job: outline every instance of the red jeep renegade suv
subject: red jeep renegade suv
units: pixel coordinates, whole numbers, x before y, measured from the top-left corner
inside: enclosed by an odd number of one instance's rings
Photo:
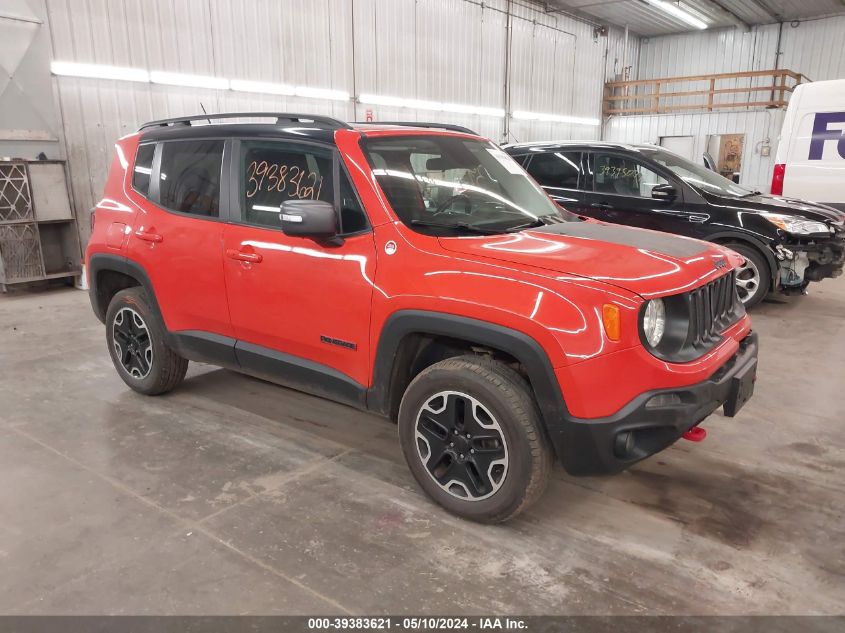
[[[253,113],[210,117],[218,120],[272,117],[273,122],[200,124],[206,116],[152,122],[118,141],[103,199],[97,205],[87,259],[92,308],[105,325],[108,348],[120,377],[134,390],[152,395],[170,391],[183,379],[189,359],[212,363],[382,414],[397,421],[401,448],[417,482],[434,500],[460,516],[487,522],[505,521],[539,498],[556,457],[570,474],[614,473],[666,448],[720,407],[732,417],[753,392],[758,342],[735,290],[734,271],[743,259],[731,250],[701,241],[586,220],[561,209],[501,148],[461,127],[430,124],[347,124],[324,116]]]

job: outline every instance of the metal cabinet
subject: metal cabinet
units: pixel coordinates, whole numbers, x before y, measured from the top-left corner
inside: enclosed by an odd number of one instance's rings
[[[0,162],[0,291],[5,291],[7,285],[59,278],[72,278],[81,275],[81,251],[77,223],[69,199],[64,161],[32,161],[15,160]]]

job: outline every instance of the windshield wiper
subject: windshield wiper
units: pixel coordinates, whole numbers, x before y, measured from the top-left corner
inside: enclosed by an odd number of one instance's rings
[[[505,231],[508,233],[517,232],[531,228],[537,228],[553,224],[557,224],[565,222],[566,220],[560,216],[550,215],[545,216],[541,216],[529,222],[510,227]]]
[[[754,196],[759,195],[761,195],[762,191],[753,191],[746,194],[739,196],[741,198],[745,198]]]
[[[416,226],[451,229],[480,234],[499,234],[503,232],[502,230],[489,229],[472,225],[464,222],[450,223],[444,223],[422,220],[411,220],[409,224]]]

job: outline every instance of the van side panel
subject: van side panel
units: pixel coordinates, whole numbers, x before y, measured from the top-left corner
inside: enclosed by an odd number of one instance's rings
[[[783,196],[801,198],[845,208],[845,80],[836,80],[803,85],[796,91],[785,118],[777,162],[786,164]]]

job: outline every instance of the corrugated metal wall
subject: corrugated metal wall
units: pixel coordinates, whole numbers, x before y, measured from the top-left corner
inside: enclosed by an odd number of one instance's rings
[[[693,136],[695,156],[702,156],[707,149],[709,136],[736,133],[745,134],[745,140],[740,178],[742,184],[764,191],[768,190],[771,177],[776,141],[782,125],[784,112],[780,110],[760,110],[750,111],[644,116],[620,116],[611,118],[605,126],[605,139],[628,143],[648,143],[659,144],[661,136]],[[761,148],[768,141],[771,151],[770,157],[763,156]]]
[[[786,68],[803,74],[815,81],[845,77],[845,16],[835,17],[783,24],[780,61],[775,61],[780,25],[774,24],[755,27],[748,33],[735,28],[642,39],[640,49],[639,78],[651,78],[719,73]]]
[[[780,110],[747,110],[709,113],[613,117],[604,124],[604,139],[624,142],[658,142],[662,136],[693,136],[697,154],[704,153],[709,135],[732,133],[745,133],[745,147],[740,179],[742,183],[765,191],[769,186],[783,114]],[[641,40],[638,74],[641,79],[771,69],[776,67],[777,44],[780,26],[776,24],[757,27],[746,33],[738,29],[729,29],[660,37]],[[845,78],[845,16],[782,25],[779,67],[799,72],[816,81]],[[771,144],[771,154],[767,158],[761,155],[760,148],[768,138]],[[700,83],[694,86],[674,85],[673,90],[702,89]],[[727,96],[745,98],[747,93]],[[750,85],[747,80],[735,87]],[[672,103],[684,103],[680,97]],[[732,87],[727,82],[718,87]],[[768,85],[764,80],[758,85]]]
[[[603,80],[621,64],[623,32],[615,28],[607,37],[595,36],[593,25],[517,0],[259,0],[62,0],[47,0],[55,60],[114,65],[344,90],[353,95],[371,94],[505,108],[506,59],[510,57],[510,109],[600,118]],[[499,118],[286,97],[57,76],[55,80],[61,108],[75,204],[81,220],[101,194],[114,140],[152,119],[198,113],[201,102],[208,111],[298,111],[332,115],[349,120],[364,119],[366,109],[372,109],[377,120],[430,120],[464,124],[495,140],[502,140],[505,121]],[[522,141],[548,138],[599,137],[601,128],[511,120],[509,139]],[[632,64],[638,53],[638,38],[631,36],[627,58]]]

